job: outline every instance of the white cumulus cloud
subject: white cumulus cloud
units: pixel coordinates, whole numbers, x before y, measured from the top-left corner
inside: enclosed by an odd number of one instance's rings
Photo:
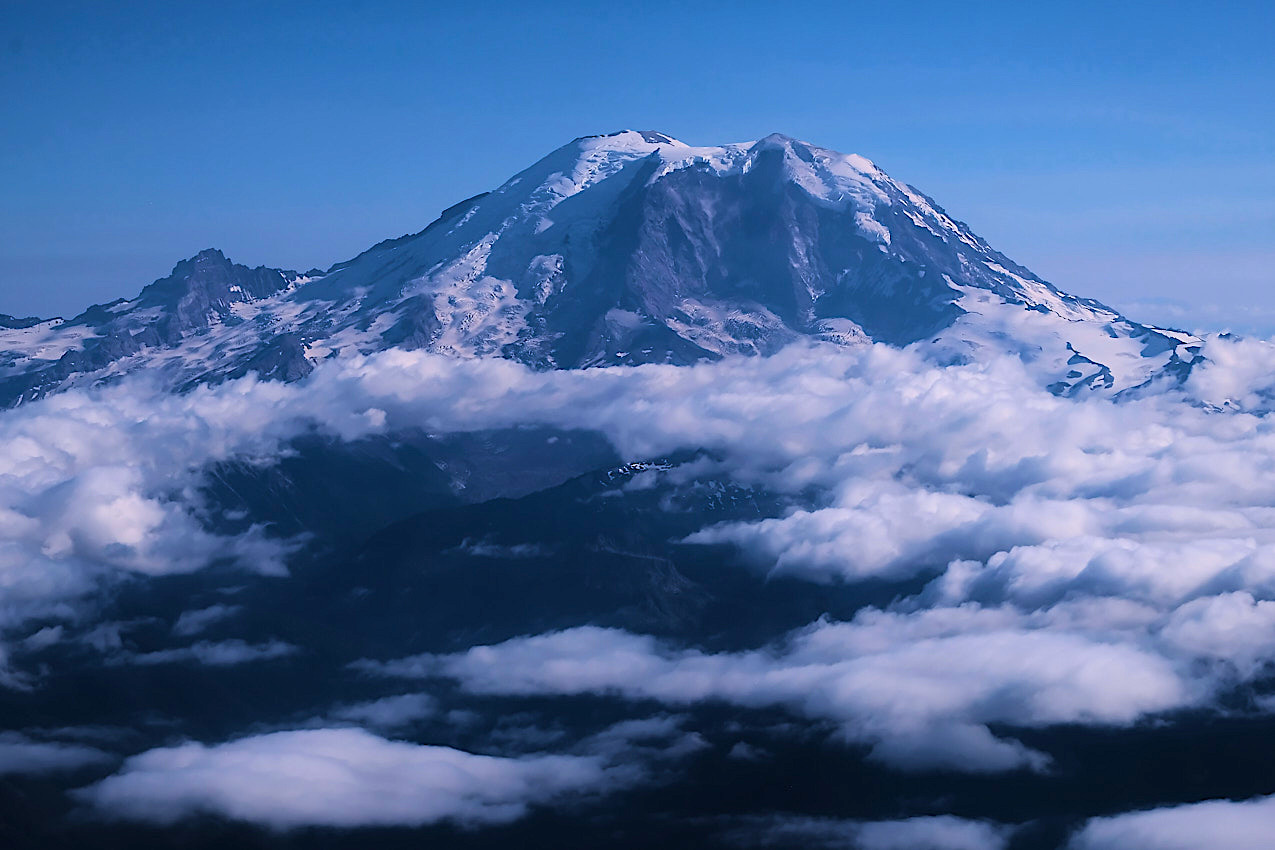
[[[1125,850],[1132,847],[1141,850],[1262,850],[1271,847],[1271,838],[1275,833],[1275,796],[1244,801],[1214,800],[1197,803],[1153,809],[1090,820],[1071,840],[1068,850]]]
[[[510,758],[475,754],[446,747],[389,740],[355,727],[274,732],[211,746],[195,743],[151,750],[129,758],[119,772],[77,793],[105,816],[168,824],[194,814],[213,814],[282,829],[310,826],[343,827],[428,824],[444,821],[466,824],[504,823],[522,817],[529,807],[569,796],[606,791],[628,776],[621,771],[615,776],[604,758],[597,755],[538,755]]]
[[[786,642],[754,651],[716,654],[667,646],[648,636],[589,626],[482,646],[451,655],[424,655],[385,663],[363,662],[365,671],[391,676],[452,678],[474,693],[508,695],[553,694],[607,694],[632,699],[653,699],[680,705],[715,700],[751,707],[785,706],[808,717],[836,722],[844,738],[872,745],[874,757],[899,768],[980,771],[1046,768],[1049,756],[992,733],[987,724],[1042,726],[1060,723],[1128,724],[1147,714],[1190,705],[1199,697],[1164,658],[1125,643],[1102,641],[1074,631],[1035,626],[1012,612],[964,608],[914,616],[869,611],[849,623],[821,622],[789,637]]]

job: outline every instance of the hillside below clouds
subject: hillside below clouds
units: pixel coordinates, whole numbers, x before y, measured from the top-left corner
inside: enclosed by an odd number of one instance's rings
[[[802,337],[853,345],[870,340],[897,345],[917,344],[945,363],[976,359],[985,351],[1017,353],[1054,393],[1125,392],[1159,379],[1180,380],[1199,355],[1199,339],[1139,324],[1095,301],[1065,294],[998,252],[921,192],[890,177],[862,156],[841,154],[776,134],[751,143],[695,148],[659,133],[626,131],[578,139],[540,160],[493,191],[456,204],[421,232],[382,242],[347,262],[307,273],[235,264],[218,250],[203,250],[131,299],[95,306],[68,321],[0,318],[0,402],[10,405],[73,386],[90,385],[142,368],[173,389],[255,373],[268,378],[298,380],[326,358],[403,347],[464,357],[501,356],[541,369],[658,363],[687,364],[737,354],[768,354]]]

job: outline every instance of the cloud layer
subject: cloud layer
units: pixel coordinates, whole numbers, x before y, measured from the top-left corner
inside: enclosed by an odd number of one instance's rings
[[[1203,847],[1212,850],[1263,850],[1271,846],[1271,836],[1275,834],[1275,796],[1244,801],[1215,800],[1093,819],[1073,837],[1068,850],[1123,850],[1130,847],[1145,850],[1196,850]]]
[[[502,823],[521,817],[529,806],[576,794],[604,792],[629,776],[613,771],[599,755],[539,755],[513,758],[479,755],[450,748],[389,740],[355,727],[275,732],[213,746],[191,743],[148,751],[127,760],[120,772],[80,792],[80,797],[107,816],[168,824],[192,814],[209,813],[284,829],[306,826],[420,825],[446,821],[467,824]]]
[[[712,450],[695,468],[647,472],[669,483],[708,473],[780,494],[798,507],[779,517],[707,526],[685,542],[735,545],[742,566],[821,582],[912,581],[887,610],[865,609],[848,622],[822,621],[750,652],[715,653],[590,626],[375,667],[399,675],[440,676],[483,694],[604,694],[683,705],[708,700],[787,710],[834,724],[840,735],[900,769],[1046,770],[1051,759],[990,726],[1125,725],[1183,708],[1210,708],[1231,688],[1256,688],[1275,653],[1275,425],[1264,413],[1274,397],[1275,346],[1215,338],[1184,388],[1150,388],[1121,400],[1057,398],[1035,384],[1020,361],[998,355],[967,364],[940,364],[918,348],[793,346],[774,355],[680,368],[660,366],[540,373],[500,360],[460,360],[404,350],[330,361],[297,386],[248,379],[175,397],[132,378],[101,390],[67,393],[0,414],[0,621],[11,651],[60,639],[53,622],[82,623],[102,582],[195,570],[226,560],[259,572],[283,574],[289,547],[257,530],[233,538],[210,532],[195,492],[203,466],[228,457],[272,458],[287,439],[315,430],[345,438],[415,426],[439,433],[532,424],[599,430],[633,460],[693,447]],[[258,771],[260,752],[290,754],[303,734],[356,767],[365,757],[404,777],[419,768],[466,774],[466,759],[351,731],[313,730],[143,753],[93,794],[119,794],[121,810],[155,794],[164,813],[206,808],[232,814],[250,805],[211,778],[230,765]],[[293,652],[293,648],[225,639],[135,658],[139,662],[244,660]],[[361,706],[348,716],[386,728],[429,707],[408,702]],[[203,608],[178,621],[178,634],[192,636],[237,612]],[[494,820],[530,801],[496,796],[481,806]],[[530,762],[514,759],[509,781],[540,784]],[[603,768],[581,755],[571,771]],[[166,780],[183,775],[200,777],[187,785]],[[191,791],[206,780],[212,797]]]
[[[505,695],[608,694],[634,699],[654,699],[679,706],[714,699],[754,708],[786,706],[808,717],[836,722],[844,739],[871,744],[874,756],[898,768],[986,771],[1047,767],[1048,756],[991,733],[986,724],[1041,726],[1060,723],[1127,724],[1146,714],[1191,704],[1197,695],[1163,658],[1118,642],[1104,642],[1070,630],[1033,625],[1010,612],[963,607],[913,616],[870,611],[849,623],[818,623],[789,637],[783,644],[752,652],[712,654],[663,646],[652,638],[612,629],[585,627],[474,648],[452,655],[426,655],[383,664],[365,663],[362,669],[387,675],[453,678],[472,693]]]

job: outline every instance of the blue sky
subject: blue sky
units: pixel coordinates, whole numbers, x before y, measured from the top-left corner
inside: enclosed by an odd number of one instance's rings
[[[481,3],[74,3],[7,0],[0,9],[0,313],[70,314],[93,302],[129,295],[202,247],[217,246],[237,261],[305,269],[344,260],[382,238],[420,229],[451,203],[491,187],[575,136],[629,127],[659,130],[700,145],[750,139],[777,131],[871,158],[894,176],[918,186],[1011,257],[1070,291],[1128,308],[1136,319],[1275,331],[1275,64],[1269,44],[1275,21],[1273,3],[873,3]]]

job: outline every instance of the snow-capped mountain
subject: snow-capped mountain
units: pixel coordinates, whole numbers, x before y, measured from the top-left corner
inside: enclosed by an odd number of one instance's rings
[[[1159,377],[1184,375],[1199,353],[1199,340],[1186,334],[1137,324],[1096,301],[1067,295],[1002,255],[916,189],[891,178],[862,156],[840,154],[780,135],[718,147],[693,147],[659,133],[628,131],[574,140],[492,191],[456,204],[421,232],[382,242],[347,262],[305,273],[235,265],[217,250],[202,251],[130,300],[95,306],[69,321],[0,318],[0,396],[7,404],[144,368],[178,388],[253,372],[287,380],[303,377],[321,359],[400,346],[463,356],[503,356],[543,369],[660,362],[683,364],[735,354],[764,354],[805,336],[851,345],[868,340],[923,345],[945,360],[976,359],[983,348],[1017,352],[1055,392],[1126,391]]]

